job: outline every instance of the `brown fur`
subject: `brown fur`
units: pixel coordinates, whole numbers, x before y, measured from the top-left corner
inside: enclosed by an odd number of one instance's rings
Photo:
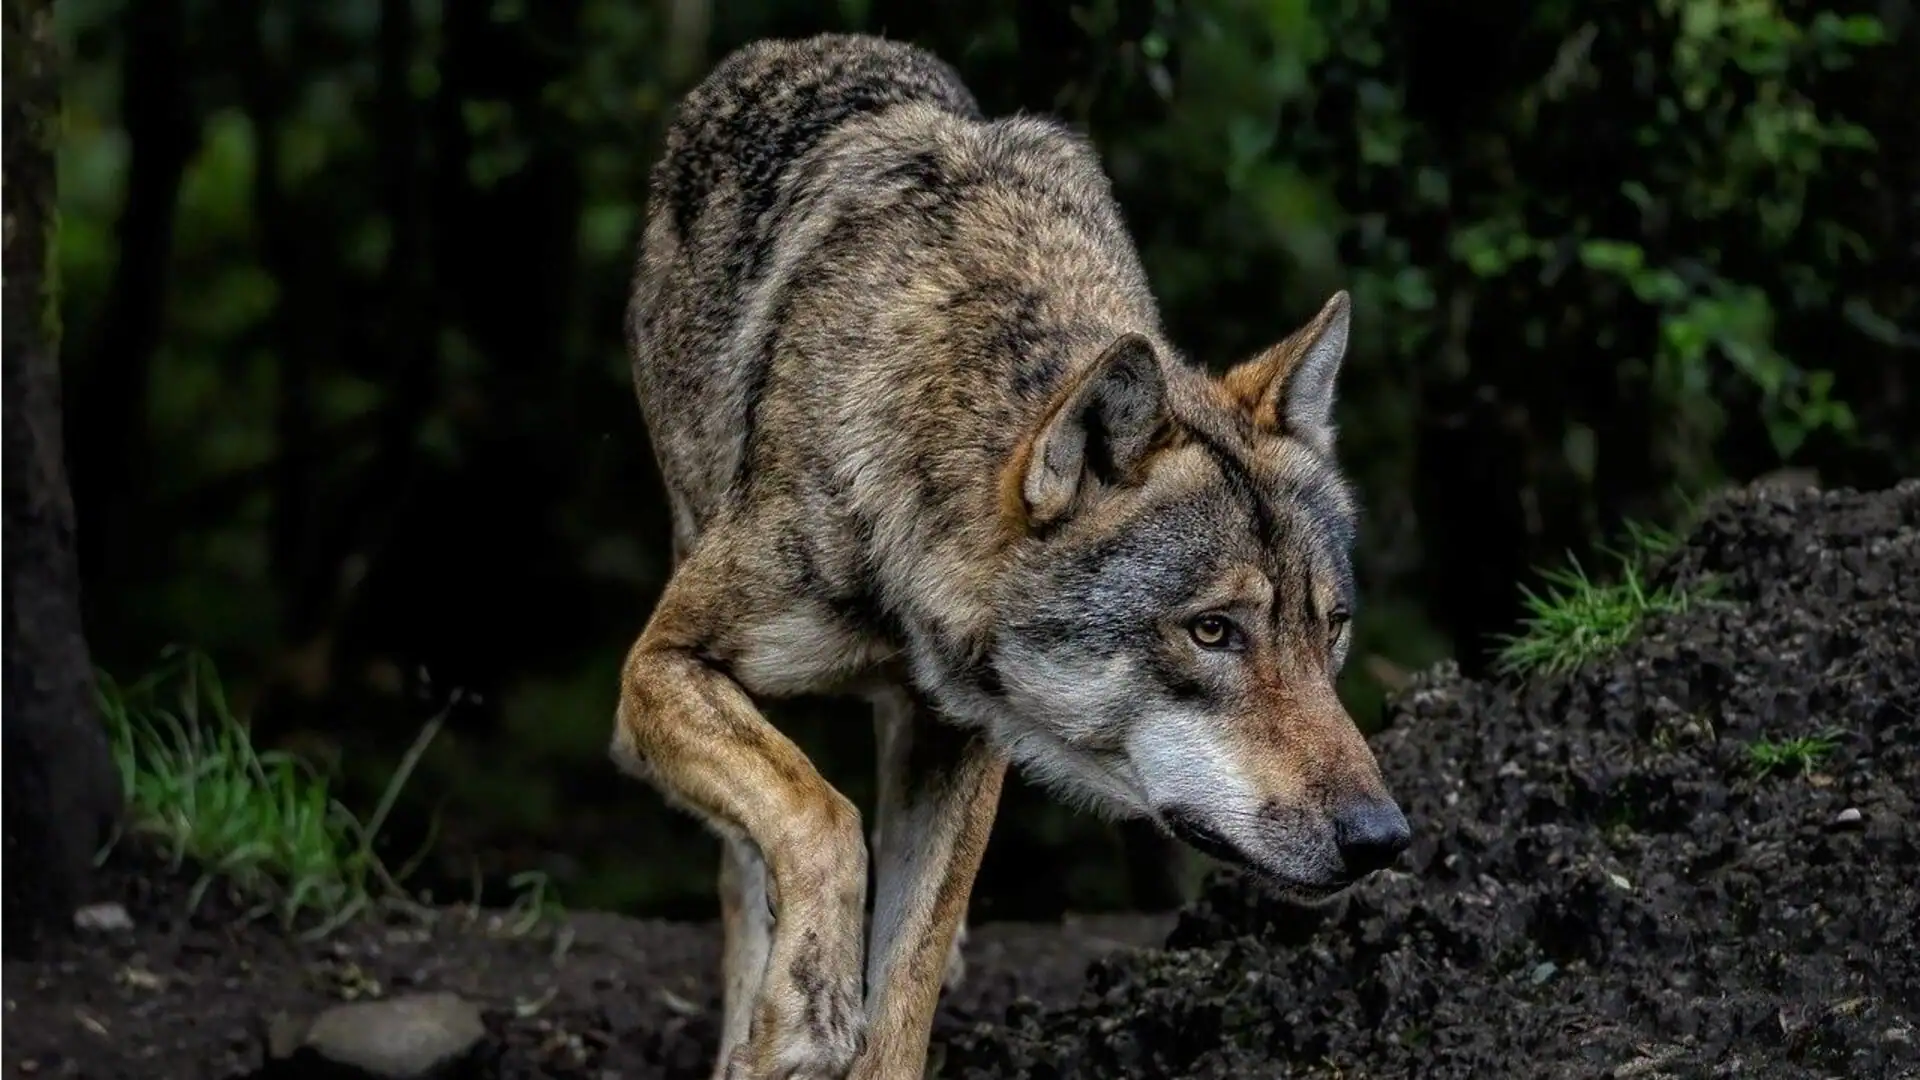
[[[1355,504],[1332,460],[1331,398],[1350,316],[1343,293],[1296,335],[1216,381],[1165,340],[1144,274],[1092,148],[1065,127],[1034,117],[986,120],[952,70],[926,53],[873,37],[829,35],[752,45],[729,56],[681,104],[656,171],[628,323],[635,387],[672,505],[676,571],[626,663],[613,748],[617,762],[711,825],[728,846],[722,879],[727,994],[719,1078],[918,1078],[934,1007],[948,973],[1009,760],[1106,813],[1142,815],[1311,899],[1352,881],[1360,832],[1377,831],[1367,867],[1405,831],[1368,751],[1331,690],[1346,651]],[[764,716],[756,702],[834,690],[864,694],[875,706],[881,779],[871,850],[877,880],[871,938],[862,942],[869,852],[859,813]],[[1217,646],[1200,647],[1196,619],[1228,619]]]

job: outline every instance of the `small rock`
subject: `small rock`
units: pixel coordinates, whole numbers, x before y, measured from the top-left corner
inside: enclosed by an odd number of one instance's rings
[[[1863,813],[1856,807],[1847,807],[1839,812],[1832,820],[1831,827],[1838,829],[1858,828],[1863,822]]]
[[[134,989],[158,991],[164,987],[164,980],[157,975],[143,968],[129,965],[116,972],[116,978],[121,984]]]
[[[479,1009],[451,992],[435,992],[338,1005],[320,1013],[300,1035],[298,1021],[278,1016],[271,1026],[270,1051],[279,1058],[308,1053],[327,1062],[379,1080],[423,1080],[444,1075],[475,1050],[487,1034]]]
[[[133,921],[123,905],[117,902],[106,902],[79,907],[73,914],[74,927],[84,932],[107,933],[120,933],[132,930],[134,926]]]

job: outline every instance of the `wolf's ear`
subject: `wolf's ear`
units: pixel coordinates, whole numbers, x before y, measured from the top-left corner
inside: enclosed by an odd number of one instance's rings
[[[1348,292],[1336,291],[1314,318],[1283,341],[1229,371],[1222,379],[1227,391],[1251,414],[1257,428],[1298,437],[1322,453],[1331,453],[1335,434],[1332,416],[1336,381],[1348,344],[1351,304]]]
[[[1129,333],[1117,338],[1085,372],[1063,389],[1035,435],[1019,474],[1019,494],[1025,518],[1032,524],[1049,524],[1069,512],[1086,483],[1119,484],[1131,477],[1152,452],[1157,439],[1170,421],[1165,378],[1152,344],[1140,334]]]

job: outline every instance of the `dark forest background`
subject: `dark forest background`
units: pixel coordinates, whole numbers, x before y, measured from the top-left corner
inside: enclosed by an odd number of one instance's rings
[[[674,100],[729,48],[755,37],[858,28],[922,42],[957,64],[989,111],[1052,110],[1086,127],[1102,150],[1178,341],[1218,367],[1280,337],[1344,286],[1358,307],[1340,409],[1344,457],[1366,496],[1359,637],[1343,690],[1364,726],[1409,671],[1446,657],[1479,671],[1520,613],[1518,586],[1571,551],[1586,561],[1628,521],[1673,524],[1702,493],[1787,467],[1832,485],[1882,484],[1916,469],[1920,24],[1910,1],[1171,0],[715,3],[710,0],[63,0],[56,11],[68,58],[57,241],[66,419],[87,636],[102,670],[131,677],[176,643],[210,653],[262,745],[295,748],[338,773],[349,805],[370,805],[425,719],[465,693],[404,792],[391,841],[402,856],[433,834],[415,881],[445,894],[541,869],[569,904],[678,915],[711,913],[715,844],[606,762],[618,664],[667,575],[667,515],[628,379],[620,324],[650,164]],[[1056,808],[1024,786],[1010,788],[974,907],[977,918],[1168,903],[1184,855]],[[822,700],[791,709],[792,729],[857,802],[870,795],[870,725],[854,706]]]

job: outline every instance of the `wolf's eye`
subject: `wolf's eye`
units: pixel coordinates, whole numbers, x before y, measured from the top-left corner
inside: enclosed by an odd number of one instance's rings
[[[1231,620],[1221,614],[1209,613],[1196,617],[1189,625],[1189,631],[1194,641],[1202,647],[1210,649],[1236,648],[1238,640],[1238,631]]]
[[[1328,613],[1327,618],[1330,639],[1337,641],[1351,621],[1351,614],[1349,610],[1343,607],[1337,607]]]

